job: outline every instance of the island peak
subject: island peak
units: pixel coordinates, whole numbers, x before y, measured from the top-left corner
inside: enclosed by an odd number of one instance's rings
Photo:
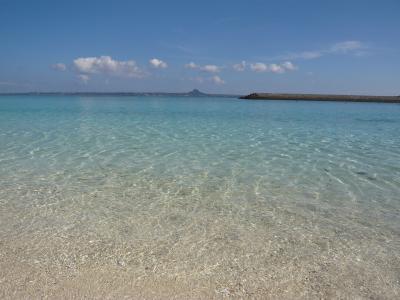
[[[187,94],[190,96],[196,96],[194,97],[202,96],[206,96],[208,95],[202,92],[197,89],[194,89]]]

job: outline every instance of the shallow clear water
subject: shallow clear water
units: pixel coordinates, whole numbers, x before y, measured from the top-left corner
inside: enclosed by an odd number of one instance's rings
[[[1,96],[0,101],[0,297],[88,297],[207,298],[228,296],[305,298],[356,297],[397,298],[400,293],[400,105],[270,101],[252,101],[221,98],[28,96]]]

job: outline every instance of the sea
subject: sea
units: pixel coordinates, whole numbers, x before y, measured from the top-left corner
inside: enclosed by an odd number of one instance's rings
[[[224,298],[281,299],[395,299],[400,297],[400,104],[291,101],[259,101],[212,97],[77,95],[2,95],[0,99],[0,299],[60,298],[93,299],[214,299]]]

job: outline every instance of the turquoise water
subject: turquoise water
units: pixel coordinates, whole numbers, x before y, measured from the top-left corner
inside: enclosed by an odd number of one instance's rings
[[[33,96],[0,96],[0,296],[7,297],[75,296],[100,297],[156,297],[206,298],[230,296],[247,297],[299,297],[303,298],[356,297],[397,298],[400,293],[400,105],[274,101],[253,101],[223,98]]]

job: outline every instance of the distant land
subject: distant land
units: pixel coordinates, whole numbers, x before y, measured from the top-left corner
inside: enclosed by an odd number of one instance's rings
[[[210,94],[204,93],[198,90],[199,89],[195,89],[189,92],[178,93],[160,92],[32,92],[10,93],[0,93],[0,97],[2,95],[66,95],[89,96],[157,96],[190,97],[226,97],[233,98],[231,97],[237,98],[241,95],[225,94]]]
[[[400,96],[384,96],[362,95],[347,95],[325,94],[304,94],[272,93],[253,93],[246,96],[239,97],[241,99],[256,100],[291,100],[298,101],[296,100],[307,101],[327,101],[350,102],[365,102],[388,103],[400,103]]]
[[[251,100],[281,100],[304,101],[325,101],[348,102],[364,102],[387,103],[400,103],[400,96],[385,96],[363,95],[318,94],[308,94],[286,93],[253,93],[245,96],[230,94],[212,94],[204,93],[196,89],[189,92],[176,93],[168,92],[32,92],[10,93],[0,93],[0,96],[13,95],[39,95],[60,96],[64,95],[81,96],[154,96],[177,97],[216,97],[235,98]]]

